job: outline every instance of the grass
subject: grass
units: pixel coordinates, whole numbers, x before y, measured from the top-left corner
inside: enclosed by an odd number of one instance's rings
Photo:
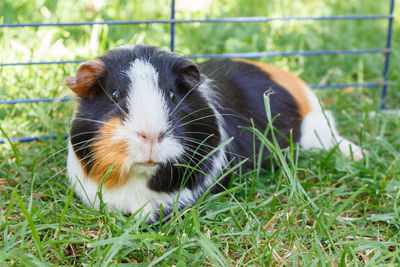
[[[400,119],[382,114],[370,118],[367,113],[379,109],[380,88],[347,88],[343,90],[325,90],[319,94],[325,106],[334,111],[341,134],[361,145],[371,153],[362,162],[353,162],[342,157],[338,151],[302,151],[302,158],[290,158],[288,162],[280,160],[288,151],[275,153],[280,169],[259,170],[236,176],[228,190],[220,194],[208,196],[194,206],[172,215],[169,221],[159,227],[146,226],[143,218],[136,219],[107,211],[94,211],[82,205],[69,188],[65,175],[66,141],[61,137],[67,133],[74,103],[64,102],[0,106],[1,131],[3,138],[26,135],[56,134],[59,139],[29,143],[8,143],[0,146],[0,265],[103,264],[135,263],[139,265],[196,265],[246,265],[363,266],[398,265],[400,261],[400,190]],[[182,54],[200,54],[233,52],[379,48],[385,45],[386,21],[306,21],[232,24],[197,24],[177,25],[176,50]],[[168,48],[169,40],[169,25],[137,25],[133,26],[97,26],[22,28],[0,28],[0,62],[60,60],[89,58],[122,44],[142,42]],[[38,1],[6,0],[0,2],[0,23],[7,23],[145,19],[169,19],[169,5],[164,1],[82,1]],[[178,19],[239,16],[264,16],[363,14],[385,14],[389,10],[386,1],[337,0],[333,1],[277,1],[243,0],[237,1],[215,0],[201,10],[189,11],[178,2],[177,15]],[[381,55],[280,57],[259,60],[292,70],[311,84],[380,81],[384,61]],[[0,67],[0,100],[62,96],[68,92],[62,80],[73,73],[77,66],[71,65]],[[399,53],[400,27],[395,23],[388,107],[398,109],[400,101]],[[395,16],[400,17],[398,6]]]

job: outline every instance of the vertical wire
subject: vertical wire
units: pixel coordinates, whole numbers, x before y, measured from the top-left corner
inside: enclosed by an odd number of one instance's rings
[[[389,13],[390,17],[388,20],[388,27],[386,44],[386,48],[387,52],[385,56],[385,61],[383,73],[384,84],[382,88],[381,103],[380,109],[385,109],[386,105],[386,98],[388,86],[389,78],[388,76],[389,72],[391,50],[391,46],[393,27],[393,18],[394,4],[394,0],[390,0],[390,9]]]
[[[173,53],[175,46],[175,12],[175,0],[171,0],[171,15],[170,32],[170,49]]]

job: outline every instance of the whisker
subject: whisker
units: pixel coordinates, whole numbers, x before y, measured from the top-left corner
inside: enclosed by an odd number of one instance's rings
[[[115,123],[111,123],[106,121],[102,121],[88,118],[80,117],[74,117],[73,120],[79,120],[93,122],[105,125],[115,126],[116,125]]]
[[[61,149],[53,153],[44,159],[37,165],[35,166],[39,166],[44,163],[51,158],[56,155],[68,149],[68,145],[67,147]],[[89,141],[93,140],[94,138],[91,139],[82,141],[74,144],[74,145],[78,145]],[[79,148],[78,152],[80,150]],[[84,148],[86,148],[85,146]]]
[[[189,153],[190,157],[190,162],[187,163],[189,166],[193,159],[193,156],[197,155],[201,157],[201,160],[198,162],[192,162],[195,164],[195,168],[200,167],[200,164],[202,164],[206,161],[212,161],[211,158],[207,157],[206,158],[207,154],[204,155],[188,147],[185,148],[194,154],[190,155]],[[206,172],[208,172],[212,170],[207,166],[201,166],[206,168]],[[191,170],[191,172],[192,174],[194,170]]]
[[[196,139],[194,138],[183,136],[175,136],[175,138],[179,139],[185,141],[183,142],[187,141],[192,144],[195,144],[191,146],[199,145],[196,147],[199,147],[204,146],[209,148],[212,150],[216,148],[216,147],[209,145],[205,143],[201,140]],[[228,150],[224,150],[224,153],[240,157],[244,157],[243,156],[237,153],[232,152]],[[186,143],[185,145],[187,145]]]
[[[105,89],[101,83],[99,81],[99,84],[103,91],[106,95],[122,112],[125,116],[129,116],[128,115],[118,104],[109,94]]]
[[[233,110],[233,109],[225,107],[205,107],[192,112],[186,115],[182,118],[179,121],[179,122],[182,121],[189,116],[190,116],[199,112],[206,110],[210,110],[214,111],[214,109],[218,111],[219,110],[225,110],[230,111],[233,113],[230,115],[235,116],[236,116],[243,119],[244,120],[249,120],[249,118],[247,118],[238,112]],[[222,113],[217,112],[219,113],[215,114],[216,116],[218,115],[222,115]],[[227,113],[225,115],[229,114],[231,113]]]
[[[87,159],[87,158],[92,157],[83,167],[87,167],[86,166],[94,161],[95,161],[103,154],[112,151],[119,152],[123,151],[122,149],[116,150],[115,151],[115,147],[109,147],[111,148],[103,149],[100,151],[94,152],[96,151],[92,151],[85,156],[84,158],[80,159],[80,162]]]
[[[224,150],[224,153],[227,154],[234,156],[240,157],[244,157],[243,156],[237,153],[232,152],[228,150]],[[186,143],[185,145],[188,146],[195,148],[196,148],[200,147],[198,146],[195,145],[200,145],[201,143],[200,142],[196,142],[189,140],[189,142],[195,144],[193,145],[191,145]],[[203,145],[211,149],[211,150],[216,148],[215,147],[205,144],[201,144]],[[203,151],[205,151],[204,148]],[[200,149],[202,148],[198,148]]]
[[[196,121],[201,120],[208,118],[214,117],[218,116],[215,114],[211,114],[213,115],[208,115],[200,117],[201,118],[196,118],[190,121],[184,123],[179,126],[184,126],[191,123]],[[233,114],[226,113],[224,114],[220,114],[218,115],[225,116],[230,116],[242,118],[240,116]]]
[[[197,89],[197,86],[196,86],[192,88],[191,88],[180,101],[175,107],[172,111],[171,114],[171,116],[175,114],[174,113],[184,100],[196,87]]]

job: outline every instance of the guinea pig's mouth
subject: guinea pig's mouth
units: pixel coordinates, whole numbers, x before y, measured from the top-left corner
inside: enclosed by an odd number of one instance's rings
[[[150,161],[144,162],[138,162],[137,164],[142,166],[149,167],[154,167],[159,164],[160,164],[160,163],[149,160]]]

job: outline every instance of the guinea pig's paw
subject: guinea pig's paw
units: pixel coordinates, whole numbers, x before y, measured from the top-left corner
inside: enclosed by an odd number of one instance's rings
[[[364,155],[369,155],[369,152],[363,149],[357,145],[350,141],[346,139],[342,139],[340,143],[339,144],[339,149],[344,156],[355,161],[361,161],[364,157]]]
[[[369,154],[368,151],[364,150],[362,150],[362,149],[358,147],[359,149],[355,151],[353,151],[352,158],[355,161],[360,161],[364,158],[364,154]]]

